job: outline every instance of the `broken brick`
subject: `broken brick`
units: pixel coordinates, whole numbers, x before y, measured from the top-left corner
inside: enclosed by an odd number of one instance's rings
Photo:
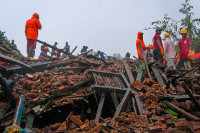
[[[84,124],[83,123],[83,122],[75,116],[73,115],[69,117],[71,121],[78,125],[79,127]]]

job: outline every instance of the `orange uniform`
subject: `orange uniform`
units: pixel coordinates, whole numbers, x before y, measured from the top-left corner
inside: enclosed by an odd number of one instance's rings
[[[28,39],[37,40],[38,34],[38,29],[41,29],[42,27],[40,22],[34,15],[31,19],[27,20],[26,24],[25,29],[26,36]]]
[[[137,36],[138,34],[138,36],[136,41],[136,45],[138,56],[138,57],[142,58],[142,56],[139,46],[139,41],[142,45],[143,51],[146,51],[146,47],[144,43],[143,38],[139,38],[141,37],[139,35],[143,33],[142,32],[138,32]]]

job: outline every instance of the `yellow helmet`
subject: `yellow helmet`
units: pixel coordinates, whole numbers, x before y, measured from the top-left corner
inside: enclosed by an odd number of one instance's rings
[[[187,33],[187,29],[182,29],[180,33],[182,34],[183,33]]]
[[[164,36],[167,37],[165,36],[170,36],[170,34],[169,33],[165,33]]]

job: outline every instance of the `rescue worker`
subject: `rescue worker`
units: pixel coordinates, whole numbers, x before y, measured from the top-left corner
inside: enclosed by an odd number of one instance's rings
[[[107,55],[103,52],[99,51],[97,53],[100,57],[100,58],[105,60],[105,56],[103,55]]]
[[[87,51],[88,47],[87,46],[83,46],[82,50],[81,48],[81,53],[83,53]]]
[[[57,55],[55,49],[52,49],[51,54],[52,58],[55,54],[55,57]],[[56,43],[52,46],[55,48],[57,48],[57,44],[59,43],[55,42]]]
[[[41,47],[41,51],[44,51],[44,48],[47,46],[43,44]]]
[[[164,48],[165,56],[165,60],[166,58],[168,68],[174,68],[174,62],[176,54],[175,47],[175,45],[173,41],[171,40],[170,35],[169,33],[165,33],[164,35],[165,37]]]
[[[142,57],[143,59],[142,54],[140,50],[139,44],[141,44],[144,52],[145,50],[146,52],[146,48],[147,49],[143,40],[143,33],[139,31],[137,35],[136,45],[138,56],[138,58],[142,59]]]
[[[81,53],[87,52],[88,47],[87,46],[83,46],[82,50],[81,48]],[[88,54],[86,53],[81,56],[86,56]]]
[[[17,48],[16,44],[15,43],[13,39],[10,44],[12,45],[10,46]]]
[[[158,27],[156,30],[156,32],[155,37],[154,35],[152,42],[153,40],[153,57],[156,62],[159,62],[157,63],[161,66],[163,66],[162,61],[163,63],[163,57],[164,53],[162,41],[160,36],[161,32],[163,29]]]
[[[27,40],[27,53],[28,57],[30,57],[34,58],[36,46],[36,41],[38,37],[38,29],[40,30],[42,28],[41,24],[39,20],[39,15],[36,13],[34,13],[31,19],[27,20],[25,28],[25,33]]]
[[[125,59],[130,59],[130,54],[131,53],[127,52],[124,58]]]
[[[182,29],[180,33],[182,36],[182,38],[179,42],[179,52],[177,56],[176,55],[176,60],[180,55],[180,59],[177,65],[179,67],[177,68],[182,68],[183,70],[184,66],[184,62],[189,62],[189,60],[191,57],[191,47],[192,45],[191,40],[188,36],[187,38],[187,29]]]
[[[66,56],[67,55],[70,53],[70,46],[67,41],[66,44],[64,48]]]
[[[53,58],[46,53],[50,50],[49,49],[48,47],[44,47],[44,50],[42,50],[39,57],[38,56],[38,60],[42,60],[40,61],[44,62],[48,59],[52,59]]]

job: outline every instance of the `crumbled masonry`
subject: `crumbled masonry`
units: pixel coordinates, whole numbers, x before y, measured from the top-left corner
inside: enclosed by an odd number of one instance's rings
[[[198,64],[193,63],[191,70],[171,70],[161,67],[150,59],[147,60],[147,66],[142,60],[119,60],[112,58],[104,60],[98,58],[91,55],[83,56],[71,56],[60,61],[56,60],[45,62],[38,62],[38,60],[32,60],[21,55],[16,56],[11,53],[6,53],[5,50],[0,50],[0,54],[8,56],[15,60],[6,62],[4,66],[8,69],[0,68],[1,73],[0,80],[1,85],[0,92],[0,133],[6,129],[9,130],[8,126],[13,126],[13,120],[16,109],[18,99],[21,98],[25,101],[23,112],[19,127],[38,133],[108,133],[146,132],[153,133],[174,132],[179,133],[196,132],[200,132],[200,106],[199,102],[200,94],[200,71]],[[15,62],[17,60],[29,66],[19,65]],[[29,71],[27,67],[30,67],[34,71]],[[146,67],[148,67],[150,73],[148,74]]]

